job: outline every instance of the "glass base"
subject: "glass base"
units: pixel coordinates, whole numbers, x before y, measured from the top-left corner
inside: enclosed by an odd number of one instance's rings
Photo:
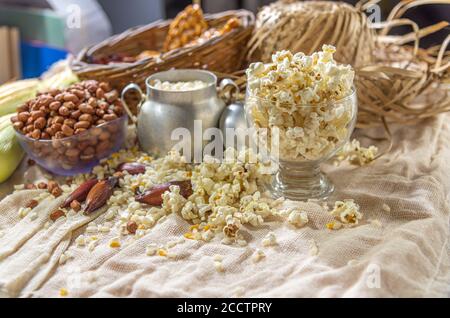
[[[328,198],[334,192],[334,186],[326,175],[321,172],[319,164],[311,163],[299,163],[289,162],[287,163],[280,163],[279,172],[272,178],[272,182],[268,186],[269,189],[275,197],[284,197],[291,200],[324,199]]]

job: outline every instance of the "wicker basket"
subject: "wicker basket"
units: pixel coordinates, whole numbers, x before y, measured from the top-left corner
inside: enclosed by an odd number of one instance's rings
[[[97,45],[83,50],[71,64],[72,69],[81,80],[88,79],[95,79],[101,81],[108,81],[115,88],[120,90],[132,81],[144,88],[145,79],[153,73],[174,68],[202,68],[221,73],[231,73],[240,70],[244,67],[247,43],[253,31],[255,19],[253,13],[245,10],[236,11],[228,11],[217,14],[204,15],[210,27],[218,27],[224,24],[229,18],[236,17],[241,21],[241,27],[223,36],[212,39],[202,44],[178,49],[162,54],[160,59],[146,59],[131,63],[116,63],[107,65],[89,64],[88,62],[91,57],[107,54],[120,53],[130,55],[136,55],[145,50],[161,51],[171,20],[158,21],[149,25],[130,29],[121,34],[112,37]]]

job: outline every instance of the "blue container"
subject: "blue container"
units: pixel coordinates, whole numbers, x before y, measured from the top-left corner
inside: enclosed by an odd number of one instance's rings
[[[44,44],[36,42],[22,42],[21,45],[22,78],[31,78],[38,77],[44,72],[48,70],[51,65],[58,61],[66,58],[68,53],[66,50],[49,47]]]

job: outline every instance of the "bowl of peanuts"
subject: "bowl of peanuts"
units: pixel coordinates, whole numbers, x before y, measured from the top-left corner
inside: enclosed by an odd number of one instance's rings
[[[17,114],[11,118],[19,141],[26,153],[41,166],[55,174],[67,176],[88,172],[104,158],[119,150],[125,142],[128,119],[121,100],[117,91],[110,88],[109,83],[87,80],[73,85],[63,90],[54,90],[40,94],[35,98],[18,107]]]

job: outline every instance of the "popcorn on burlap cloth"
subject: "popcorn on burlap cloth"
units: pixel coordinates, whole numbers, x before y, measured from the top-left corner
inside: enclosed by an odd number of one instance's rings
[[[190,225],[177,214],[170,214],[165,221],[157,225],[146,235],[130,244],[122,244],[117,248],[111,248],[109,244],[115,234],[111,233],[101,237],[94,248],[77,247],[74,241],[85,229],[82,225],[100,215],[95,223],[102,224],[105,214],[73,219],[68,224],[62,219],[46,229],[38,228],[44,225],[42,218],[52,206],[57,206],[60,199],[46,202],[47,209],[38,206],[38,219],[32,222],[27,217],[19,219],[17,212],[34,193],[23,191],[9,196],[0,203],[0,230],[2,234],[0,250],[0,287],[3,296],[70,297],[106,296],[141,297],[292,297],[335,296],[340,297],[447,296],[450,271],[448,243],[449,233],[449,214],[450,170],[447,163],[450,158],[450,115],[442,115],[437,118],[427,120],[417,127],[394,127],[394,147],[389,154],[367,166],[359,167],[343,164],[339,167],[327,164],[326,169],[336,186],[336,192],[330,200],[330,208],[335,200],[354,199],[364,216],[356,227],[328,230],[325,225],[333,219],[320,203],[285,202],[280,208],[296,207],[307,213],[309,222],[299,228],[287,222],[274,221],[259,227],[243,226],[241,231],[248,244],[242,247],[235,245],[223,245],[217,237],[209,242],[179,239],[188,231]],[[272,231],[276,238],[276,244],[264,247],[261,241]],[[169,251],[159,251],[158,246],[173,242]],[[253,259],[257,249],[265,254],[257,263]],[[71,254],[65,258],[62,265],[57,264],[63,252]],[[216,255],[222,255],[218,271]],[[2,185],[0,192],[5,190],[8,185]]]

